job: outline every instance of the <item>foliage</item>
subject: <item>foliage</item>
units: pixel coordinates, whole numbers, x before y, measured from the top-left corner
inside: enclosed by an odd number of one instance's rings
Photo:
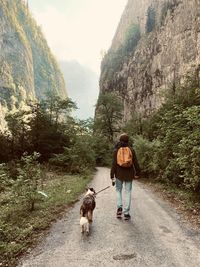
[[[10,158],[15,158],[17,154],[21,156],[26,149],[28,144],[28,137],[26,133],[30,130],[29,129],[28,124],[26,118],[27,113],[28,112],[19,110],[15,113],[11,112],[7,114],[5,118],[7,122],[7,125],[9,130],[6,134],[10,149]]]
[[[2,17],[4,17],[8,28],[13,32],[12,42],[10,38],[4,38],[7,46],[12,48],[6,57],[7,67],[9,71],[8,73],[4,73],[4,76],[9,75],[9,81],[4,90],[7,89],[12,89],[12,84],[13,82],[17,90],[11,95],[16,97],[16,103],[12,106],[12,102],[10,98],[10,92],[7,90],[4,94],[4,98],[6,101],[8,108],[13,108],[27,98],[31,99],[35,93],[38,98],[44,98],[47,90],[54,92],[60,96],[66,96],[66,92],[65,88],[64,79],[60,71],[58,64],[53,56],[40,27],[36,23],[27,6],[23,0],[17,1],[5,0],[0,2],[0,8]],[[27,96],[20,95],[20,88],[26,89]],[[13,40],[19,48],[18,49],[14,49],[12,44]],[[34,82],[32,80],[30,72],[33,68]],[[31,91],[34,83],[35,92]]]
[[[147,174],[153,174],[162,180],[168,183],[172,183],[178,186],[188,188],[194,191],[200,192],[200,170],[199,166],[200,150],[200,91],[199,80],[198,75],[194,77],[188,77],[182,86],[175,88],[175,91],[170,91],[166,96],[166,100],[162,107],[149,118],[140,123],[142,129],[140,137],[135,138],[136,149],[140,159],[143,171]],[[132,135],[135,136],[134,131],[132,131]]]
[[[76,133],[70,146],[64,148],[64,152],[62,154],[58,154],[53,157],[50,161],[53,165],[59,166],[71,173],[83,173],[87,172],[87,170],[95,167],[95,154],[93,140],[92,132],[93,122],[92,123],[91,120],[82,121],[79,121],[79,123],[75,124],[75,133]]]
[[[93,145],[95,153],[96,164],[102,166],[107,166],[111,164],[114,145],[114,140],[116,136],[121,130],[122,111],[123,107],[122,102],[120,98],[111,93],[107,93],[100,95],[97,104],[96,115],[94,123]]]
[[[4,164],[0,164],[0,193],[4,191],[9,184],[9,179],[7,178],[7,174],[6,165]]]
[[[41,102],[41,103],[45,109],[49,111],[49,120],[51,124],[52,124],[54,121],[57,128],[59,122],[63,119],[67,117],[70,113],[73,110],[77,108],[76,105],[71,99],[67,98],[63,99],[53,92],[50,91],[46,93],[46,99],[42,101]]]
[[[96,165],[99,166],[108,166],[110,167],[112,162],[113,146],[114,148],[113,143],[109,142],[106,136],[101,133],[100,133],[97,131],[95,131],[93,137],[94,146]]]
[[[194,189],[195,190],[200,190],[200,168],[199,164],[200,154],[200,117],[200,106],[194,106],[184,110],[181,117],[184,122],[185,120],[187,132],[183,135],[179,144],[178,145],[178,150],[175,154],[176,158],[176,164],[180,171],[179,174],[180,178],[182,178],[185,187]]]
[[[0,134],[0,144],[2,148],[4,148],[7,153],[0,153],[0,162],[7,162],[13,159],[18,159],[22,156],[24,152],[32,153],[35,151],[41,154],[40,160],[47,161],[54,153],[62,153],[64,146],[70,145],[70,135],[74,134],[75,121],[71,118],[70,113],[72,109],[76,108],[75,104],[69,99],[61,99],[60,97],[50,95],[47,99],[37,103],[32,102],[28,103],[29,107],[25,110],[19,110],[15,112],[11,112],[6,115],[6,119],[8,128],[6,132]]]
[[[119,70],[122,65],[124,61],[130,54],[135,52],[135,50],[141,37],[140,27],[139,25],[134,23],[129,26],[126,32],[124,41],[120,47],[116,50],[115,51],[111,50],[108,51],[105,55],[102,62],[102,74],[104,73],[104,69],[106,69],[107,73],[107,78],[111,79],[114,73],[118,70]]]
[[[123,108],[121,100],[113,94],[111,93],[106,93],[101,95],[100,95],[98,100],[97,107],[98,110],[97,115],[95,121],[95,130],[101,134],[102,135],[106,137],[109,142],[113,142],[115,134],[119,132],[120,130],[120,125],[122,117],[122,110]]]
[[[139,25],[134,23],[135,24],[130,25],[126,32],[125,40],[122,46],[123,51],[124,55],[129,54],[131,52],[133,52],[139,41],[141,37],[140,28],[140,26]]]
[[[11,113],[6,116],[8,128],[7,131],[0,134],[0,144],[1,148],[0,157],[1,162],[7,162],[0,166],[0,202],[1,206],[0,217],[0,250],[1,248],[0,262],[14,264],[18,255],[26,250],[29,245],[33,243],[32,236],[49,226],[51,221],[56,218],[58,213],[69,203],[75,201],[80,193],[89,181],[91,177],[90,173],[95,165],[95,152],[93,149],[93,122],[91,119],[86,121],[78,121],[73,119],[70,115],[71,110],[75,108],[75,104],[69,99],[62,100],[57,96],[50,94],[42,102],[30,102],[27,109],[24,111],[20,110],[14,113]],[[41,170],[41,166],[39,162],[45,163],[54,157],[55,165],[51,165],[52,169],[58,166],[59,161],[61,167],[59,171],[64,168],[66,173],[81,173],[81,176],[63,176],[55,182],[56,173],[47,180],[45,172]],[[47,197],[44,197],[46,192]]]
[[[149,6],[147,12],[147,16],[146,29],[146,33],[149,33],[153,31],[155,27],[156,19],[156,14],[155,9],[151,6]]]
[[[30,247],[34,245],[36,241],[43,231],[51,226],[52,222],[56,220],[60,214],[65,213],[68,206],[76,201],[81,193],[85,190],[87,184],[91,181],[92,173],[90,173],[86,176],[75,175],[71,176],[60,172],[58,173],[50,171],[46,168],[41,170],[44,174],[44,183],[38,188],[46,193],[48,197],[42,199],[46,200],[44,201],[37,202],[37,208],[31,212],[23,207],[20,203],[16,203],[11,196],[10,184],[4,192],[0,194],[0,203],[1,207],[0,214],[0,263],[4,266],[17,266],[18,258],[21,255]]]
[[[129,121],[128,120],[123,128],[123,132],[126,132],[130,137],[132,136],[141,135],[142,133],[142,119],[137,113],[133,113]]]
[[[25,111],[20,110],[14,113],[10,113],[6,117],[8,129],[4,134],[0,135],[0,145],[5,148],[8,153],[5,155],[0,153],[0,160],[3,162],[20,159],[24,152],[31,154],[35,151],[40,154],[40,162],[45,162],[51,159],[51,161],[55,166],[59,166],[65,169],[65,171],[72,173],[81,173],[86,171],[87,169],[94,168],[95,162],[95,157],[93,133],[93,120],[89,119],[85,121],[74,120],[70,115],[72,109],[76,108],[76,105],[69,99],[62,99],[56,95],[49,94],[46,99],[36,103],[32,102],[29,103],[29,108]]]
[[[134,148],[136,149],[137,153],[138,160],[143,173],[143,174],[148,175],[158,175],[159,173],[159,162],[160,160],[159,155],[160,143],[158,140],[152,141],[152,142],[145,138],[140,135],[141,136],[136,136],[134,139]]]
[[[0,153],[0,162],[3,163],[9,161],[7,160],[11,160],[10,155],[10,146],[9,148],[10,141],[9,136],[7,134],[0,131],[0,148],[1,146]]]
[[[31,15],[26,5],[23,4],[20,0],[16,8],[16,15],[18,22],[22,29],[23,33],[26,38],[32,53],[34,73],[34,79],[36,90],[36,94],[40,97],[44,97],[47,90],[54,92],[60,96],[66,96],[64,81],[63,77],[59,69],[58,64],[56,60],[52,54],[46,40],[45,39],[42,31],[40,27],[36,23],[34,19]]]
[[[22,203],[26,205],[30,211],[34,211],[36,201],[40,199],[40,197],[38,193],[38,189],[42,181],[41,171],[39,163],[37,161],[40,155],[38,153],[34,153],[31,155],[26,155],[25,153],[21,159],[18,171],[18,175],[17,178],[13,184],[12,191],[13,189],[13,200],[17,203]]]

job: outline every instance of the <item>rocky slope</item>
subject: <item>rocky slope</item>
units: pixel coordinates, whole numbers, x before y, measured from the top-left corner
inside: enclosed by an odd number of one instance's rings
[[[175,87],[176,83],[183,81],[183,77],[189,73],[199,73],[200,67],[200,0],[129,0],[121,19],[111,47],[102,62],[102,69],[100,83],[100,93],[110,92],[114,92],[122,98],[124,105],[124,120],[127,121],[134,112],[140,113],[141,117],[146,117],[159,107],[163,101],[166,90],[171,87]]]
[[[0,103],[1,125],[3,122],[3,117],[5,112],[9,109],[16,109],[23,105],[27,99],[44,98],[46,91],[52,91],[63,97],[67,96],[64,80],[56,61],[50,50],[41,30],[37,25],[35,21],[32,17],[24,0],[0,0]]]

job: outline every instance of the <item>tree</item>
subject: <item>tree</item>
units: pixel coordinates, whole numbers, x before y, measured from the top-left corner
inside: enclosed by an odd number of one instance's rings
[[[46,99],[41,102],[46,111],[48,111],[49,115],[50,121],[53,125],[53,123],[57,126],[59,121],[62,119],[62,120],[66,119],[64,118],[69,115],[72,110],[77,109],[76,104],[69,98],[67,98],[63,99],[53,92],[48,92],[46,95]]]
[[[17,178],[13,185],[13,191],[14,201],[21,203],[25,203],[28,208],[28,210],[32,211],[34,210],[36,201],[40,199],[40,197],[38,193],[38,189],[41,183],[42,179],[40,164],[38,163],[38,159],[40,155],[38,153],[34,152],[33,154],[28,156],[29,155],[25,154],[22,156],[18,170],[19,173]]]
[[[83,173],[89,169],[93,168],[95,165],[95,153],[94,148],[93,127],[93,122],[92,118],[87,120],[83,120],[75,121],[70,125],[73,129],[73,134],[69,137],[71,137],[70,144],[66,147],[65,145],[63,153],[54,155],[54,157],[50,161],[52,164],[60,167],[71,173]]]
[[[123,107],[122,102],[117,96],[111,93],[107,93],[105,94],[101,94],[98,100],[97,107],[97,113],[95,123],[95,130],[105,135],[107,138],[109,142],[113,143],[114,138],[115,134],[119,132],[121,128],[120,123],[121,125],[122,117],[122,111]]]
[[[72,128],[73,120],[70,116],[70,111],[77,106],[69,99],[62,99],[55,95],[49,95],[46,100],[44,100],[40,103],[35,103],[31,104],[32,115],[32,119],[30,121],[30,139],[33,146],[31,152],[36,151],[40,153],[43,160],[48,160],[53,154],[62,153],[64,149],[64,146],[68,146],[70,141],[70,135],[74,133],[71,132]]]
[[[200,151],[200,100],[199,75],[196,74],[191,77],[186,77],[184,84],[180,85],[173,91],[170,90],[166,95],[165,103],[157,111],[144,121],[142,123],[142,132],[140,137],[131,136],[135,139],[135,146],[142,168],[146,175],[150,176],[155,175],[163,181],[174,185],[192,190],[198,193],[200,192],[200,169],[199,165]],[[133,123],[132,125],[132,135],[135,133]]]
[[[130,26],[127,30],[125,40],[122,48],[124,52],[125,56],[128,53],[133,52],[137,45],[141,37],[140,28],[141,27],[137,24],[134,23],[130,25]]]
[[[150,5],[147,11],[147,16],[146,29],[146,33],[149,33],[153,31],[155,27],[156,18],[156,14],[155,9],[151,6]]]
[[[14,113],[11,113],[13,112],[7,114],[5,118],[7,122],[8,128],[7,136],[9,136],[10,150],[11,158],[20,157],[27,148],[29,143],[28,132],[30,130],[28,125],[30,112],[28,111],[27,111],[20,110]]]

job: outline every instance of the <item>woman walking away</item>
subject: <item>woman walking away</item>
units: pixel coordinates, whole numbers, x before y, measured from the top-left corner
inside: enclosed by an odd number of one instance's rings
[[[124,134],[120,135],[119,141],[114,151],[113,158],[112,168],[111,169],[110,176],[112,180],[112,185],[116,185],[117,201],[117,215],[116,213],[117,218],[121,218],[122,216],[122,212],[124,215],[124,219],[128,221],[131,217],[129,211],[130,211],[131,201],[132,186],[132,182],[134,178],[139,178],[140,170],[139,166],[135,152],[131,147],[129,144],[129,139],[128,135],[124,133]],[[122,191],[123,186],[123,184],[125,187],[125,206],[123,211]]]

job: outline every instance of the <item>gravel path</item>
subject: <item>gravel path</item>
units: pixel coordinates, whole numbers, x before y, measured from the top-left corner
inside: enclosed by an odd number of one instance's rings
[[[146,189],[138,182],[134,182],[132,200],[131,221],[119,220],[115,218],[116,208],[116,196],[114,188],[112,187],[98,195],[96,200],[97,206],[94,215],[94,220],[89,237],[81,235],[79,224],[79,213],[80,201],[73,207],[63,219],[54,224],[48,236],[42,242],[19,266],[28,267],[79,267],[102,266],[106,267],[119,266],[138,266],[143,267],[147,266],[156,267],[200,267],[200,232],[194,230],[188,226],[182,224],[179,215],[165,202]],[[91,185],[98,191],[110,184],[109,175],[109,169],[105,168],[99,168]]]

